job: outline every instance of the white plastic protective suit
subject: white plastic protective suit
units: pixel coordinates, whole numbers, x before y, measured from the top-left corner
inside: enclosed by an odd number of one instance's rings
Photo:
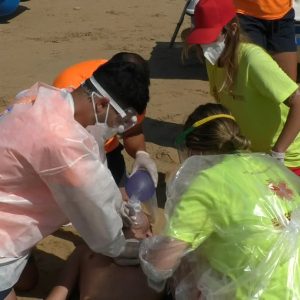
[[[113,257],[118,256],[123,249],[125,241],[122,231],[122,220],[118,213],[122,202],[121,195],[110,172],[104,165],[100,158],[98,145],[93,137],[74,118],[74,111],[70,102],[71,94],[63,90],[59,90],[41,83],[38,83],[22,94],[19,98],[0,118],[0,154],[1,158],[0,173],[0,278],[5,276],[2,271],[3,262],[26,256],[32,247],[43,238],[57,230],[61,226],[70,220],[92,250]]]
[[[168,187],[168,195],[165,209],[168,222],[164,234],[143,240],[140,250],[141,266],[148,277],[152,286],[158,290],[163,289],[165,279],[172,277],[170,283],[176,300],[239,300],[254,299],[267,300],[272,299],[285,300],[300,299],[300,183],[299,177],[268,155],[246,154],[199,156],[193,156],[186,160]]]

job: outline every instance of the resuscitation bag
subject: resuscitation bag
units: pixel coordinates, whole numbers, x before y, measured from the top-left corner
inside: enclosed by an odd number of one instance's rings
[[[130,197],[134,196],[140,200],[138,201],[145,202],[151,198],[152,198],[155,192],[155,186],[153,181],[149,173],[145,170],[139,169],[132,175],[126,179],[125,184],[125,188],[128,195]]]
[[[150,175],[146,170],[142,169],[138,169],[135,173],[125,179],[125,188],[126,192],[130,199],[129,202],[133,203],[134,201],[137,205],[137,201],[141,205],[146,214],[148,214],[150,218],[150,223],[154,224],[156,217],[157,209],[157,205],[156,190],[155,185]]]

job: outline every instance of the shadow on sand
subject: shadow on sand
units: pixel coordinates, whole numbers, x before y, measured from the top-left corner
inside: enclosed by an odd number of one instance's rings
[[[160,146],[169,147],[175,147],[175,142],[176,138],[182,131],[183,126],[184,125],[175,123],[158,120],[146,117],[144,120],[143,125],[143,129],[146,141],[149,142],[153,143]]]
[[[157,42],[151,53],[151,56],[149,60],[150,71],[150,75],[152,79],[196,79],[203,80],[207,81],[208,79],[205,65],[199,62],[194,53],[191,53],[190,58],[183,63],[181,57],[182,47],[182,43],[175,43],[173,48],[169,48],[169,42]]]

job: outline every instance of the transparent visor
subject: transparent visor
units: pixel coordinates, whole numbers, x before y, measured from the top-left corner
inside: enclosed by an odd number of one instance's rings
[[[126,115],[123,117],[122,117],[118,114],[113,123],[113,127],[116,128],[118,128],[118,133],[121,134],[125,132],[137,124],[137,115],[136,111],[132,108],[128,108],[124,110],[124,111]]]
[[[125,132],[137,124],[137,113],[134,109],[130,107],[125,109],[123,109],[118,105],[112,99],[108,99],[109,101],[109,105],[116,111],[117,115],[110,123],[110,127],[115,128],[116,128],[119,134],[121,134]],[[91,96],[93,99],[94,103],[99,99],[100,99],[106,96],[102,95],[101,95],[95,92],[92,92]],[[107,114],[105,122],[107,122],[107,120],[109,112],[109,107],[107,113]]]

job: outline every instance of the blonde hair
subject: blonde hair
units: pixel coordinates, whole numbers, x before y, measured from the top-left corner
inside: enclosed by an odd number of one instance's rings
[[[240,129],[236,121],[230,118],[216,118],[196,128],[187,135],[185,139],[185,143],[186,147],[192,150],[200,152],[203,154],[221,154],[232,153],[243,150],[249,150],[251,142],[240,133]],[[219,114],[231,114],[224,106],[220,104],[208,103],[203,105],[198,106],[192,114],[188,118],[184,126],[184,130],[188,130],[196,122],[207,117]]]
[[[183,30],[181,34],[181,39],[183,43],[183,47],[181,53],[181,59],[183,64],[189,57],[190,53],[190,52],[195,51],[197,57],[202,63],[204,62],[204,58],[202,49],[201,49],[200,45],[194,44],[188,44],[187,41],[186,41],[189,34],[192,30],[192,28],[187,28]]]
[[[219,59],[219,66],[224,68],[226,76],[223,87],[230,92],[232,92],[234,80],[237,72],[238,66],[238,50],[240,42],[240,28],[239,23],[237,18],[235,17],[223,28],[222,32],[225,36],[225,44],[226,46],[224,50]],[[237,24],[234,31],[232,30],[233,24]]]

